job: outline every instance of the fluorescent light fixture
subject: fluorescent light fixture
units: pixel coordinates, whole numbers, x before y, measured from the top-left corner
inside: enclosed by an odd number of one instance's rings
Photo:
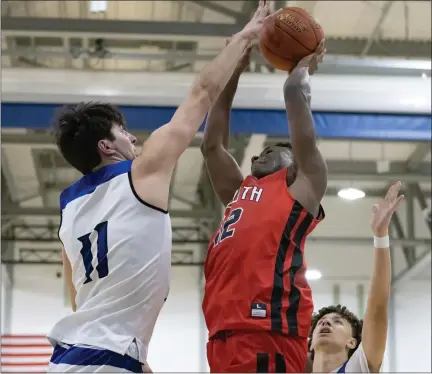
[[[339,197],[344,199],[347,200],[355,200],[360,199],[365,197],[365,192],[361,190],[354,188],[350,188],[343,188],[339,190],[338,195]]]
[[[101,12],[106,12],[108,8],[108,1],[106,0],[91,0],[89,6],[89,8],[90,12],[94,13]]]
[[[309,280],[317,280],[321,278],[322,276],[321,272],[317,270],[307,270],[306,273],[306,279]]]

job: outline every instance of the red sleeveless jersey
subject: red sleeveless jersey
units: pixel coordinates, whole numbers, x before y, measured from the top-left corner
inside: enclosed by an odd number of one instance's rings
[[[286,184],[287,168],[260,179],[250,176],[246,177],[230,204],[226,208],[224,218],[210,243],[204,269],[206,281],[203,305],[203,310],[210,337],[222,330],[262,330],[276,332],[293,336],[308,337],[313,310],[311,291],[305,276],[306,266],[304,259],[304,244],[306,237],[325,216],[321,206],[318,219],[308,212],[291,195]]]

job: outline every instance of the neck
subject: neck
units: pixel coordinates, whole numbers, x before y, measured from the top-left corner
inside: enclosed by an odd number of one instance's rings
[[[122,161],[126,160],[125,158],[119,155],[114,155],[114,156],[102,160],[102,161],[97,167],[92,170],[95,171],[105,166],[115,164]]]
[[[342,366],[347,359],[347,355],[345,351],[338,352],[332,353],[328,353],[321,351],[315,351],[313,363],[313,372],[329,373],[341,366]]]

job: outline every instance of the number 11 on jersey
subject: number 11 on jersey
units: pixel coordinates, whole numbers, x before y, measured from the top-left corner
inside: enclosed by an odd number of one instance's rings
[[[84,284],[88,283],[92,281],[91,275],[94,270],[92,263],[93,261],[92,247],[92,243],[90,239],[91,234],[95,231],[98,233],[97,244],[97,259],[98,263],[96,267],[99,279],[101,279],[107,276],[109,272],[107,255],[108,253],[107,232],[108,226],[108,222],[106,221],[98,224],[93,230],[93,231],[78,238],[78,240],[82,243],[82,247],[80,251],[84,263],[86,280],[85,280]]]

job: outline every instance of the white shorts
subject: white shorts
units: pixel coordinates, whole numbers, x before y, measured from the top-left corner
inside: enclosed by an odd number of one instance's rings
[[[142,365],[137,358],[137,349],[135,354],[135,349],[129,349],[128,352],[133,351],[132,355],[122,355],[112,351],[91,346],[79,345],[67,345],[62,343],[56,345],[48,367],[47,372],[52,372],[61,373],[65,372],[76,373],[103,373],[143,373]]]

